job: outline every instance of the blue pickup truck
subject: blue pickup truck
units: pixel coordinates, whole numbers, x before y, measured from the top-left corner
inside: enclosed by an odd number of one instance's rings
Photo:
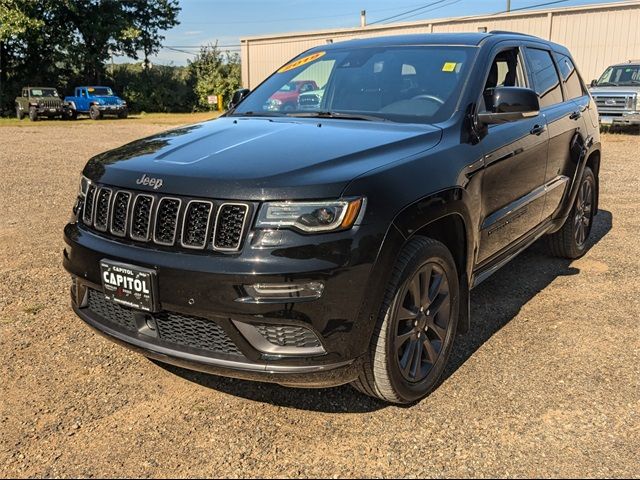
[[[119,118],[126,118],[128,115],[128,110],[127,103],[119,97],[114,94],[111,88],[102,86],[86,86],[75,88],[74,96],[69,96],[64,99],[69,108],[67,113],[70,118],[75,119],[79,113],[88,114],[92,120],[97,120],[108,114],[115,115]]]

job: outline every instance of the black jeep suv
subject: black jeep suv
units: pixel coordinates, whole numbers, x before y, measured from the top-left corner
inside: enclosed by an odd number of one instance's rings
[[[486,34],[437,34],[374,38],[326,45],[309,50],[282,67],[252,92],[239,92],[229,111],[220,118],[149,137],[92,158],[84,169],[72,219],[65,229],[64,265],[73,277],[71,292],[74,312],[100,333],[155,360],[216,374],[297,386],[331,386],[350,382],[362,392],[392,402],[411,402],[431,392],[442,373],[456,335],[469,329],[469,291],[544,234],[554,255],[575,259],[584,253],[597,206],[600,151],[597,110],[566,48],[537,38],[503,31]],[[304,80],[318,84],[314,104],[280,110],[273,98],[291,82]]]

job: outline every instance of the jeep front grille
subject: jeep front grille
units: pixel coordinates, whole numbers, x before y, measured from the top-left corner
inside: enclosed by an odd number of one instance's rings
[[[97,186],[92,183],[88,188],[82,212],[83,223],[99,233],[145,243],[152,243],[166,247],[179,247],[192,250],[202,250],[211,249],[222,252],[236,252],[240,250],[250,216],[253,209],[249,203],[233,203],[198,199],[180,198],[155,194],[113,189],[105,186]]]

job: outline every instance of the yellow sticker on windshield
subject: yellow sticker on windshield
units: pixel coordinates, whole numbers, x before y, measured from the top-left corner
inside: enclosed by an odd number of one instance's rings
[[[445,62],[442,68],[442,71],[445,72],[454,72],[456,68],[457,64],[458,63],[452,62]]]
[[[286,72],[311,62],[325,55],[326,52],[322,51],[304,57],[288,64],[282,67],[278,71],[278,73]]]

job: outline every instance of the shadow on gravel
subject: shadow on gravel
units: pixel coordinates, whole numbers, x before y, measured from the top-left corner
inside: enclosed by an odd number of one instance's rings
[[[470,333],[458,337],[443,377],[443,381],[453,374],[479,348],[514,317],[527,302],[559,276],[579,274],[579,270],[570,266],[570,260],[549,257],[542,242],[537,242],[473,291],[471,296],[472,324]],[[196,372],[165,364],[154,362],[168,371],[187,380],[234,396],[284,407],[328,413],[366,413],[386,408],[390,405],[365,396],[348,386],[324,389],[299,389],[270,384],[232,379]],[[594,220],[589,249],[603,238],[612,229],[612,214],[608,211],[600,210]]]
[[[552,257],[547,253],[544,238],[534,244],[472,291],[471,296],[471,329],[469,333],[458,337],[443,376],[444,380],[451,375],[477,350],[498,331],[520,312],[520,308],[558,277],[579,274],[579,269],[570,266],[571,260]],[[595,218],[588,246],[588,251],[611,230],[613,218],[611,212],[600,209],[598,214]]]

